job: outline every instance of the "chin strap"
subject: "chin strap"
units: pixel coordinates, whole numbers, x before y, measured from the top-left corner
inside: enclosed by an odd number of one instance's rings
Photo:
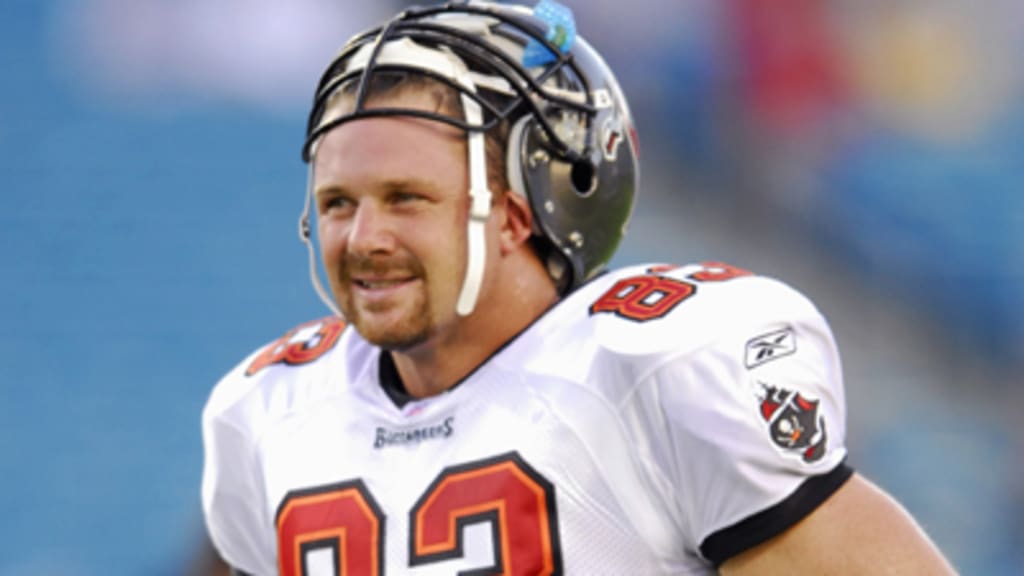
[[[314,186],[313,161],[308,164],[307,177],[306,196],[303,211],[299,219],[299,238],[307,247],[310,278],[316,292],[320,299],[331,311],[335,316],[344,318],[334,301],[328,294],[320,281],[317,264],[316,250],[312,238],[310,219],[314,194]]]
[[[485,227],[490,214],[492,193],[488,188],[485,149],[485,134],[481,131],[471,131],[467,133],[468,147],[469,191],[471,203],[467,227],[467,252],[466,271],[459,297],[456,306],[456,312],[461,316],[468,316],[474,310],[482,283],[486,254],[486,244]],[[482,121],[481,109],[478,103],[463,94],[461,98],[467,122],[473,125],[480,125]],[[472,88],[472,81],[467,79],[468,84]]]

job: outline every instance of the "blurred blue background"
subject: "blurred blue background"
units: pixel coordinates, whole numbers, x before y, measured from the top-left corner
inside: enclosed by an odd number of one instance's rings
[[[299,154],[307,105],[321,67],[347,37],[399,9],[399,1],[303,0],[7,0],[0,5],[0,174],[0,447],[0,576],[195,575],[210,573],[199,504],[200,410],[214,382],[246,354],[301,321],[326,314],[307,282],[304,250],[295,235],[305,176]],[[689,0],[685,2],[570,0],[582,33],[607,56],[632,102],[642,143],[643,186],[630,236],[615,262],[721,260],[786,280],[812,297],[832,322],[846,365],[852,463],[904,502],[964,574],[1024,574],[1024,468],[1020,371],[1024,366],[1024,74],[1023,5],[1012,0],[954,1]]]

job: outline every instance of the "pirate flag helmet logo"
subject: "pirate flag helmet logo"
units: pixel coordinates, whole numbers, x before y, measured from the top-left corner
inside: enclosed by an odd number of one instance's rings
[[[771,438],[775,444],[786,451],[799,453],[804,462],[811,463],[820,459],[825,454],[826,434],[824,418],[818,415],[819,400],[811,400],[796,392],[761,383],[763,394],[759,396],[761,417],[768,423]]]

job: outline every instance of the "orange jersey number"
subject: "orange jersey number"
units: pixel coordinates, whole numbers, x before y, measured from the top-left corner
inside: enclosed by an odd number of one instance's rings
[[[702,269],[688,275],[686,281],[661,275],[679,267],[672,265],[662,265],[649,268],[647,274],[621,279],[590,306],[590,313],[612,313],[631,320],[641,322],[663,317],[678,305],[696,293],[700,282],[718,282],[753,274],[751,272],[719,262],[702,262]]]
[[[562,574],[562,566],[553,486],[512,451],[493,458],[444,469],[418,500],[410,513],[410,566],[416,566],[462,557],[462,532],[468,524],[490,522],[494,536],[495,564],[480,573],[516,576]],[[276,521],[278,537],[279,571],[282,576],[304,576],[308,574],[306,560],[310,552],[328,550],[333,558],[335,574],[384,575],[384,515],[361,481],[352,481],[325,487],[289,493],[280,506]]]
[[[345,323],[341,319],[334,317],[328,317],[322,319],[297,326],[273,343],[267,346],[250,364],[245,373],[247,377],[251,376],[272,365],[282,363],[290,365],[299,365],[314,361],[332,348],[337,342],[345,327]],[[318,325],[318,329],[310,335],[300,338],[296,336],[305,335],[306,330]]]

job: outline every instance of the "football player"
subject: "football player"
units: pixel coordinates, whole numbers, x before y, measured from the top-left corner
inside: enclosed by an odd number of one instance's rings
[[[638,144],[627,103],[609,67],[577,32],[569,10],[546,0],[531,8],[475,1],[409,9],[382,26],[353,38],[327,67],[315,94],[303,155],[311,170],[300,233],[310,246],[312,281],[334,314],[302,325],[247,357],[215,387],[203,414],[205,461],[202,495],[209,532],[220,555],[240,573],[265,575],[504,574],[944,574],[953,570],[909,515],[893,500],[851,468],[844,445],[845,405],[839,357],[826,320],[804,296],[781,282],[717,261],[686,265],[647,264],[606,271],[629,221],[638,182]]]

